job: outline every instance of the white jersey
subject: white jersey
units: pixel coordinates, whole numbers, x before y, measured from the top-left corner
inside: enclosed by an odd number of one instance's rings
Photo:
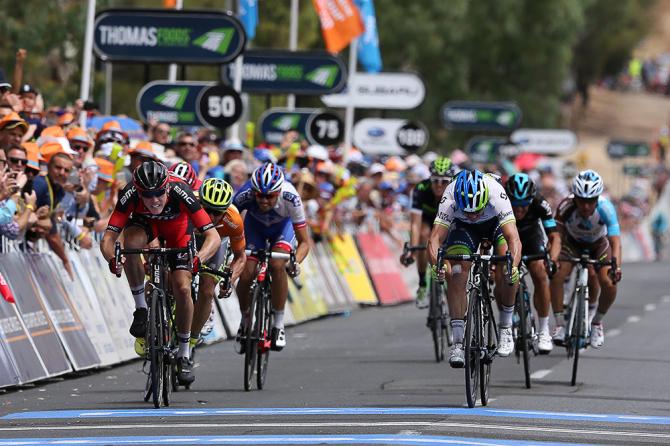
[[[275,207],[267,212],[260,212],[256,201],[255,192],[251,187],[251,183],[249,180],[238,192],[234,197],[233,202],[240,212],[246,210],[248,215],[253,218],[265,226],[269,227],[286,220],[289,218],[295,227],[300,227],[306,225],[304,209],[301,198],[293,185],[286,181],[283,184],[279,198]]]
[[[484,175],[483,180],[488,187],[489,191],[489,201],[476,219],[472,219],[468,218],[466,213],[461,210],[457,209],[454,194],[456,181],[452,182],[447,188],[442,196],[434,223],[444,226],[449,227],[455,219],[468,224],[473,224],[482,223],[497,218],[501,226],[511,222],[515,222],[512,206],[502,185],[489,175]]]

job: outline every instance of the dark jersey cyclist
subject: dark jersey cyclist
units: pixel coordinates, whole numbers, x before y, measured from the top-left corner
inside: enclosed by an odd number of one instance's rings
[[[123,259],[121,266],[115,262],[115,243],[123,231],[125,248],[140,250],[159,237],[166,241],[166,247],[179,248],[188,246],[191,236],[189,222],[204,235],[205,239],[198,254],[204,262],[216,253],[221,240],[209,217],[195,197],[192,190],[182,181],[169,175],[165,165],[154,161],[146,161],[136,168],[133,174],[133,181],[123,189],[106,231],[101,242],[101,250],[113,274],[125,271],[136,305],[130,332],[136,338],[145,339],[148,312],[145,297],[144,267],[139,255],[130,255]],[[189,358],[189,341],[193,308],[191,293],[192,272],[187,255],[180,254],[170,258],[171,270],[170,279],[176,303],[176,315],[179,341],[178,362],[178,380],[183,384],[190,384],[194,379]],[[200,259],[196,256],[192,268],[196,269]]]
[[[534,182],[526,173],[518,173],[511,176],[507,181],[505,186],[515,217],[520,239],[522,243],[522,255],[533,255],[545,252],[545,232],[549,242],[549,256],[552,264],[556,264],[561,248],[561,242],[550,204],[537,191]],[[539,326],[538,341],[538,348],[541,353],[549,353],[554,347],[549,329],[550,293],[548,274],[542,260],[528,262],[528,267],[534,286],[534,305],[538,315]]]
[[[448,157],[439,157],[430,164],[430,178],[422,181],[412,191],[410,218],[411,223],[410,244],[414,246],[421,244],[427,244],[432,226],[437,214],[440,201],[445,190],[457,172],[457,168]],[[419,277],[419,287],[417,292],[416,305],[420,308],[428,307],[426,276],[428,257],[426,251],[417,251],[417,270]],[[414,256],[413,252],[401,258],[401,263],[408,264]]]

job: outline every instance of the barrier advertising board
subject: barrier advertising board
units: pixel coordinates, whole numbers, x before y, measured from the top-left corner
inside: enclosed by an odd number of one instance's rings
[[[380,305],[392,305],[413,300],[413,296],[407,287],[403,279],[399,269],[399,264],[397,260],[392,254],[386,243],[380,234],[372,233],[358,233],[357,238],[358,246],[377,293]]]
[[[109,9],[98,14],[95,21],[93,49],[99,58],[106,61],[119,61],[145,63],[223,64],[234,60],[244,49],[246,42],[246,35],[240,22],[231,14],[212,11],[195,11],[164,9]]]
[[[346,67],[340,58],[324,51],[304,51],[298,52],[266,49],[260,50],[245,50],[242,73],[242,91],[252,93],[310,95],[320,95],[340,92],[345,87],[347,79]],[[233,84],[235,77],[235,68],[234,64],[229,64],[225,72],[229,84]]]
[[[609,142],[607,146],[607,152],[610,158],[617,159],[627,157],[645,157],[650,155],[650,148],[646,142],[638,141],[630,141],[614,139]]]
[[[515,129],[521,121],[522,114],[520,109],[514,102],[486,102],[464,101],[449,101],[442,107],[441,114],[443,123],[446,128],[456,130],[479,131],[511,131]]]
[[[170,82],[166,80],[150,82],[143,87],[137,95],[136,106],[138,113],[144,121],[153,120],[167,123],[174,126],[202,126],[206,125],[199,117],[196,111],[198,104],[199,95],[204,88],[215,85],[211,82],[200,82],[182,81]]]
[[[322,102],[329,107],[336,108],[342,108],[352,105],[356,108],[387,109],[397,109],[408,110],[416,108],[423,102],[425,95],[425,87],[421,78],[414,73],[392,72],[384,73],[355,73],[349,75],[349,80],[346,90],[340,94],[330,95],[325,95],[321,97]]]

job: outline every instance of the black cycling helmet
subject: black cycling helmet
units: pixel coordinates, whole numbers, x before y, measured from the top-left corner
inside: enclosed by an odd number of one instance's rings
[[[156,161],[145,161],[135,169],[133,176],[133,182],[136,188],[140,191],[150,191],[159,190],[165,188],[169,179],[168,171],[164,164]]]
[[[528,174],[524,173],[517,173],[509,177],[505,185],[508,196],[513,205],[528,205],[532,200],[536,193],[536,188],[535,184]]]

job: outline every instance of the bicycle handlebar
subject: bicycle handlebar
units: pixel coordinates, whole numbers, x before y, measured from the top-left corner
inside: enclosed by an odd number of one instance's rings
[[[491,255],[475,253],[471,254],[467,254],[451,255],[445,254],[443,248],[438,249],[437,265],[438,271],[442,269],[445,260],[462,261],[476,262],[499,263],[505,262],[507,267],[506,278],[508,283],[512,283],[512,257],[509,251],[504,255]]]
[[[269,257],[270,259],[275,258],[273,259],[291,260],[293,263],[295,260],[295,255],[293,252],[289,253],[283,253],[271,251]],[[261,257],[265,257],[266,250],[245,250],[245,254],[248,256]]]
[[[121,263],[121,258],[123,254],[130,255],[143,254],[150,255],[165,256],[173,254],[184,253],[191,253],[191,248],[188,247],[180,248],[125,248],[127,249],[121,248],[121,244],[118,240],[115,244],[115,261],[117,264]],[[120,274],[117,274],[117,277],[120,277]]]
[[[587,255],[583,255],[580,257],[564,256],[560,257],[560,260],[574,264],[590,265],[599,266],[610,266],[616,270],[617,268],[617,257],[612,257],[610,261],[604,261],[592,259]]]
[[[424,244],[420,245],[410,246],[408,242],[405,242],[403,246],[403,251],[401,255],[400,263],[406,267],[410,265],[414,262],[414,259],[407,256],[412,252],[426,250],[427,246]]]

